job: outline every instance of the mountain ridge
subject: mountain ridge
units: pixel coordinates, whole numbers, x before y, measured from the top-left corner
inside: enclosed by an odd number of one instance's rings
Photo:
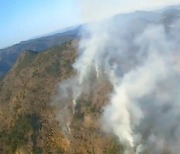
[[[29,40],[20,42],[21,43],[2,49],[0,49],[0,76],[2,76],[6,74],[10,69],[20,55],[20,54],[26,50],[33,50],[38,52],[42,52],[42,51],[54,46],[63,44],[64,43],[70,41],[74,39],[80,39],[83,28],[83,27],[87,25],[82,25],[75,27],[77,26],[71,28],[67,31],[55,34],[53,34],[53,33],[48,36],[42,36],[42,37]],[[179,11],[180,9],[180,5],[176,5],[176,6],[167,7],[167,8],[159,10],[153,11],[137,11],[133,13],[125,14],[120,14],[113,17],[118,21],[115,22],[120,22],[120,24],[125,21],[127,22],[132,20],[138,18],[145,21],[147,19],[151,22],[159,22],[159,19],[163,13],[164,12],[168,12],[170,13],[175,10]]]

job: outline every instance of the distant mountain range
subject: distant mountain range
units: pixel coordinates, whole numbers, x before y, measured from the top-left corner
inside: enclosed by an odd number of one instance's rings
[[[33,51],[40,52],[53,46],[58,46],[70,41],[76,38],[78,38],[79,30],[80,32],[80,27],[76,27],[73,29],[71,29],[65,32],[63,32],[55,34],[49,36],[45,36],[40,38],[30,40],[21,42],[21,43],[2,49],[0,49],[0,76],[1,76],[7,73],[12,66],[16,61],[17,59],[21,54],[23,52],[27,50],[31,50]]]
[[[41,52],[53,46],[57,46],[70,41],[74,39],[79,37],[79,34],[82,29],[83,26],[75,26],[77,27],[69,28],[64,30],[65,32],[62,30],[49,34],[51,36],[46,36],[22,42],[6,48],[4,49],[0,49],[0,76],[2,76],[6,74],[10,69],[22,52],[26,51],[27,50],[32,50],[37,52]],[[150,23],[163,23],[167,31],[171,28],[179,26],[179,25],[175,26],[174,24],[173,26],[174,21],[179,20],[180,16],[180,5],[177,6],[172,6],[165,9],[149,12],[142,11],[138,11],[134,13],[117,15],[114,17],[121,28],[122,31],[123,29],[123,25],[122,27],[121,23],[126,22],[132,22],[132,24],[136,26],[135,27],[134,31],[138,32],[136,31],[138,26],[140,31],[141,30],[141,26],[147,25]],[[56,34],[53,33],[58,33]]]

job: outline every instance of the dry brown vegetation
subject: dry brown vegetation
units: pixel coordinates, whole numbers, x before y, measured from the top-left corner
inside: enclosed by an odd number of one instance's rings
[[[74,75],[74,71],[72,67],[76,57],[77,41],[72,41],[59,47],[54,47],[42,53],[37,53],[33,51],[27,51],[23,53],[11,70],[0,82],[0,119],[1,123],[0,128],[0,153],[5,154],[9,153],[24,154],[42,154],[50,153],[55,154],[63,153],[76,154],[101,154],[105,153],[112,154],[120,153],[122,148],[115,139],[107,135],[101,130],[100,115],[102,111],[102,107],[107,103],[108,97],[108,93],[111,89],[111,85],[104,79],[94,81],[94,90],[89,94],[84,94],[80,100],[78,100],[78,110],[72,117],[71,126],[70,124],[71,132],[67,136],[61,129],[61,125],[58,121],[54,107],[50,105],[52,97],[57,94],[57,87],[60,82]]]

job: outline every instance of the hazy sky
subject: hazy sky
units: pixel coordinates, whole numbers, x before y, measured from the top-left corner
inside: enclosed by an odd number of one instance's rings
[[[20,42],[20,41],[35,37],[39,35],[46,34],[60,29],[69,26],[75,25],[79,23],[80,21],[78,15],[78,13],[79,9],[77,9],[77,5],[75,0],[0,0],[0,48],[16,43]]]
[[[161,7],[169,5],[177,4],[180,0],[0,0],[0,48],[2,48],[19,42],[25,40],[41,35],[50,33],[54,31],[59,30],[63,28],[73,26],[85,22],[89,21],[103,18],[120,13],[125,12],[131,12],[137,10],[144,10]]]

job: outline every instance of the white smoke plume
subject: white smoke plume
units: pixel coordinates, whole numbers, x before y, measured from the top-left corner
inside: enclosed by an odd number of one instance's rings
[[[165,152],[169,152],[175,154],[180,150],[178,146],[180,142],[180,126],[177,120],[180,116],[180,111],[178,111],[180,106],[178,93],[180,89],[176,86],[180,83],[180,75],[178,62],[180,59],[179,55],[180,49],[178,44],[179,36],[179,27],[174,28],[164,21],[163,21],[165,14],[157,13],[153,19],[150,12],[150,14],[144,17],[143,15],[128,15],[121,19],[117,17],[101,22],[95,22],[87,27],[88,34],[83,37],[80,46],[80,55],[73,67],[78,71],[78,78],[80,86],[88,85],[90,76],[94,73],[100,72],[107,76],[114,87],[114,91],[110,98],[110,104],[105,107],[102,117],[102,121],[104,126],[104,130],[115,135],[119,138],[120,143],[126,147],[126,153],[150,153],[157,154]],[[177,24],[179,21],[174,20],[172,24]]]
[[[116,16],[112,18],[96,22],[86,25],[85,29],[86,33],[82,37],[79,49],[79,56],[73,66],[77,73],[76,77],[70,85],[65,89],[70,89],[69,95],[65,94],[65,99],[72,97],[71,100],[75,106],[82,93],[88,93],[91,88],[91,78],[99,79],[102,75],[107,77],[113,86],[113,92],[109,99],[109,104],[104,107],[104,111],[102,116],[103,130],[118,137],[120,143],[126,147],[125,154],[138,153],[142,154],[146,153],[159,154],[167,153],[176,154],[180,151],[180,99],[179,95],[180,91],[180,48],[179,44],[180,40],[180,25],[178,25],[180,18],[178,15],[180,11],[176,10],[175,11],[155,12],[138,12],[122,16]]]

